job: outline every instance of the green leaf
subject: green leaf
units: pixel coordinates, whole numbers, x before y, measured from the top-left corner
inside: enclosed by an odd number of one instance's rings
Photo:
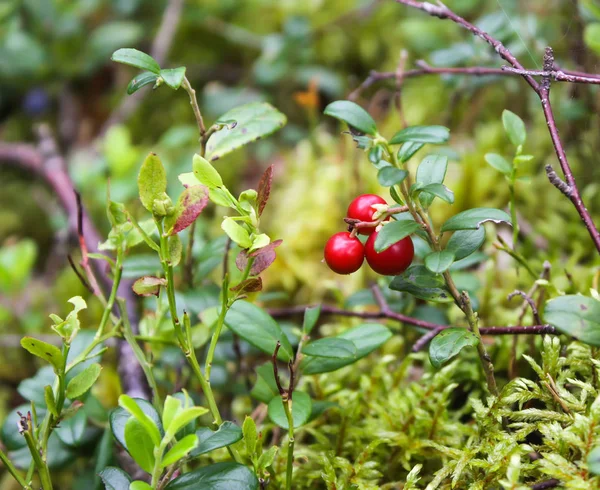
[[[201,407],[191,407],[182,410],[173,418],[167,430],[166,428],[163,440],[170,442],[180,430],[190,423],[194,421],[199,417],[209,412],[207,408]]]
[[[165,217],[164,227],[168,234],[173,235],[178,233],[190,226],[198,217],[208,203],[208,189],[202,185],[187,187],[180,195],[173,214]]]
[[[164,81],[166,85],[175,90],[179,88],[183,82],[185,75],[186,67],[179,67],[172,69],[164,69],[160,71],[160,76]]]
[[[143,162],[138,178],[139,197],[143,205],[148,211],[153,212],[153,207],[155,199],[162,199],[167,188],[167,180],[165,168],[158,157],[155,153],[150,153]]]
[[[175,267],[180,263],[182,255],[183,249],[181,240],[178,235],[171,235],[168,240],[168,246],[169,260],[172,266]]]
[[[259,471],[267,468],[271,466],[274,462],[277,453],[279,449],[277,446],[271,446],[268,450],[262,453],[259,458],[257,464]]]
[[[600,302],[595,299],[581,295],[565,295],[553,299],[547,302],[544,312],[544,317],[547,323],[553,326],[562,333],[569,335],[587,344],[594,346],[600,346]]]
[[[60,350],[55,346],[35,338],[31,337],[23,337],[21,340],[21,346],[31,354],[40,358],[51,364],[56,374],[63,372],[65,363],[64,358]]]
[[[93,363],[85,368],[85,369],[78,374],[68,383],[66,393],[68,398],[73,400],[82,396],[91,388],[98,378],[102,369],[101,365],[97,363]]]
[[[256,368],[257,380],[251,391],[251,396],[260,401],[266,404],[268,404],[272,398],[280,394],[274,376],[273,366],[271,362],[268,362]]]
[[[137,419],[147,432],[156,446],[160,445],[161,437],[159,430],[155,424],[154,420],[144,412],[136,400],[126,395],[121,395],[118,400],[119,406],[126,410],[136,419]]]
[[[298,391],[294,391],[292,395],[292,417],[294,428],[300,427],[308,421],[312,410],[312,401],[309,395],[304,392]],[[289,427],[288,420],[283,405],[282,396],[277,396],[270,401],[268,405],[268,413],[270,420],[284,429],[288,429]]]
[[[258,438],[258,434],[256,424],[252,418],[246,415],[242,428],[243,436],[246,449],[246,453],[250,458],[255,454]]]
[[[232,462],[221,462],[198,469],[187,473],[173,480],[166,486],[166,490],[258,490],[259,486],[258,480],[255,474],[247,467],[238,463]]]
[[[221,176],[211,163],[196,153],[193,158],[193,174],[200,183],[206,186],[210,189],[221,187],[223,183]]]
[[[136,295],[148,297],[151,296],[159,296],[160,288],[167,285],[167,279],[151,276],[143,276],[135,281],[132,288]]]
[[[441,231],[443,232],[447,231],[473,229],[478,229],[483,222],[492,221],[499,224],[503,222],[511,225],[511,218],[507,213],[501,210],[492,208],[474,208],[462,212],[448,219],[442,226]]]
[[[366,110],[355,103],[347,100],[340,100],[331,103],[324,109],[324,114],[335,118],[345,123],[359,131],[371,135],[376,135],[377,131],[376,123]]]
[[[237,223],[233,218],[227,218],[222,221],[221,227],[233,242],[237,244],[244,249],[252,247],[252,241],[248,232],[243,226]]]
[[[589,472],[593,474],[600,475],[600,446],[597,446],[589,452],[587,459],[587,464]]]
[[[442,250],[444,251],[434,252],[426,256],[424,261],[426,268],[435,273],[442,273],[446,271],[453,263],[455,258],[453,253],[446,250]]]
[[[424,143],[419,143],[410,141],[406,141],[408,142],[403,143],[398,152],[397,156],[400,162],[405,162],[409,160],[413,156],[424,146]]]
[[[152,490],[152,488],[149,484],[144,481],[140,480],[131,483],[129,487],[129,490]]]
[[[432,154],[424,158],[418,166],[416,174],[416,182],[422,186],[426,186],[430,184],[442,184],[446,174],[448,162],[448,158],[443,155],[438,155]],[[428,192],[422,192],[419,197],[421,204],[425,207],[429,207],[435,196]]]
[[[125,439],[125,426],[127,422],[132,416],[128,411],[120,407],[118,407],[111,411],[109,419],[111,431],[112,431],[113,435],[120,445],[127,449],[127,445]],[[162,424],[159,415],[150,402],[142,399],[136,398],[134,400],[139,407],[149,418],[154,426],[162,433]]]
[[[138,465],[146,472],[152,473],[155,461],[154,452],[154,446],[159,444],[154,444],[146,427],[135,417],[131,417],[125,425],[125,430],[124,434],[127,450]]]
[[[507,161],[504,157],[498,154],[494,153],[486,153],[485,158],[486,162],[495,169],[508,176],[511,175],[513,167],[511,163]]]
[[[355,344],[356,350],[356,357],[341,359],[306,356],[301,361],[300,368],[305,375],[317,374],[334,371],[343,367],[351,364],[363,358],[378,348],[386,342],[392,337],[392,332],[382,324],[363,324],[345,331],[333,338],[343,339],[351,341]]]
[[[406,292],[420,299],[437,302],[448,302],[452,301],[450,294],[446,291],[444,279],[439,275],[431,272],[424,265],[413,265],[402,274],[394,278],[389,286],[391,290]]]
[[[453,233],[446,246],[445,250],[454,254],[456,260],[460,260],[470,255],[479,249],[483,244],[485,240],[485,227],[479,227],[478,229],[472,230],[460,230]]]
[[[450,203],[450,204],[454,203],[454,195],[453,191],[452,191],[442,184],[437,183],[427,184],[416,183],[411,186],[411,193],[418,194],[429,194],[433,196],[438,197],[444,201]],[[429,196],[426,198],[429,199]]]
[[[234,423],[226,420],[218,429],[217,431],[213,431],[205,427],[198,430],[196,434],[200,442],[198,446],[191,452],[191,456],[194,457],[213,451],[213,450],[228,446],[241,440],[243,436],[242,430]]]
[[[181,412],[182,408],[182,403],[180,399],[167,395],[166,399],[165,399],[162,417],[162,422],[164,430],[168,430],[174,418]]]
[[[317,305],[315,306],[306,308],[304,313],[303,324],[303,331],[306,335],[310,334],[317,322],[320,316],[321,310],[321,305]]]
[[[502,114],[502,120],[504,128],[512,144],[516,146],[523,145],[526,140],[526,129],[523,120],[516,114],[508,110],[504,110]]]
[[[410,126],[400,131],[394,135],[390,141],[390,144],[398,144],[407,142],[418,143],[426,143],[441,144],[447,142],[449,138],[449,129],[445,127],[432,125],[434,126]]]
[[[178,175],[178,179],[184,187],[190,187],[199,185],[203,185],[202,184],[196,177],[194,173],[195,172],[187,172]]]
[[[380,253],[404,238],[417,231],[421,226],[413,220],[405,220],[401,221],[391,221],[383,226],[377,234],[375,241],[375,249],[377,253]]]
[[[439,368],[446,362],[458,354],[464,347],[471,346],[475,346],[479,343],[476,335],[465,328],[448,328],[437,334],[430,343],[429,352],[429,357],[432,364],[435,368]]]
[[[378,173],[378,180],[380,184],[385,187],[389,187],[400,184],[408,175],[407,171],[396,168],[392,166],[387,166],[380,169]]]
[[[128,474],[119,468],[113,467],[108,466],[100,471],[99,474],[100,477],[105,486],[105,490],[128,490],[131,480]]]
[[[275,320],[262,309],[248,302],[242,301],[236,301],[228,311],[225,318],[226,325],[237,335],[265,353],[272,355],[276,348],[277,340],[282,344],[278,354],[278,359],[286,363],[293,358],[293,350],[287,337]]]
[[[78,316],[79,311],[87,308],[87,305],[81,296],[74,296],[67,301],[73,305],[73,310],[68,314],[67,318],[63,321],[55,315],[50,315],[54,322],[52,329],[65,340],[72,343],[80,329],[80,323]]]
[[[87,416],[84,410],[79,409],[71,418],[61,421],[59,426],[55,429],[56,435],[60,438],[62,442],[69,446],[77,446],[81,444],[87,424]]]
[[[160,75],[160,66],[151,56],[138,50],[129,48],[122,48],[114,52],[111,58],[112,61],[132,66],[140,69],[149,71]]]
[[[306,355],[317,357],[334,358],[344,359],[356,357],[357,351],[355,344],[351,341],[342,338],[330,337],[316,340],[309,343],[304,347],[302,352]]]
[[[44,387],[44,397],[46,404],[47,409],[51,412],[54,417],[58,418],[60,414],[58,412],[55,399],[53,389],[49,384]]]
[[[150,84],[154,84],[157,80],[159,76],[154,73],[146,71],[138,75],[132,79],[129,83],[127,87],[127,94],[131,95],[136,92],[143,87]]]
[[[269,104],[264,102],[254,102],[234,108],[218,118],[214,125],[225,126],[220,130],[211,135],[207,142],[206,149],[206,159],[214,161],[243,146],[270,134],[283,127],[287,121],[286,116]]]
[[[189,434],[177,442],[167,453],[163,458],[161,462],[161,467],[164,468],[184,458],[194,449],[198,446],[198,438],[196,434]]]

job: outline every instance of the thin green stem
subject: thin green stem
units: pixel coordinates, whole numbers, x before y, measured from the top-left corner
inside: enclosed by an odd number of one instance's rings
[[[48,466],[42,458],[31,433],[31,427],[28,427],[28,430],[24,431],[23,434],[30,452],[32,456],[32,460],[37,470],[43,490],[52,490],[53,488]]]
[[[159,446],[154,448],[154,456],[155,462],[154,467],[152,473],[151,485],[152,489],[156,489],[160,482],[160,477],[162,473],[162,469],[161,465],[164,451],[166,446],[161,442]]]
[[[292,398],[284,398],[282,401],[288,424],[288,447],[286,471],[286,483],[285,490],[291,490],[292,486],[294,451],[294,446],[295,442],[294,435],[294,427],[292,411]]]
[[[28,487],[27,483],[23,477],[13,464],[5,453],[0,449],[0,459],[8,471],[18,483],[20,485],[24,488]]]
[[[509,205],[511,214],[511,218],[513,231],[513,242],[512,246],[513,250],[516,250],[519,232],[519,228],[517,216],[516,201],[514,181],[513,179],[509,184],[509,188],[510,200]],[[514,175],[514,169],[513,172]]]
[[[210,377],[212,364],[216,348],[224,323],[225,317],[229,308],[228,297],[228,282],[227,275],[224,279],[221,294],[222,298],[221,303],[221,310],[218,317],[214,332],[212,336],[211,341],[207,355],[205,365],[205,378],[210,386]]]

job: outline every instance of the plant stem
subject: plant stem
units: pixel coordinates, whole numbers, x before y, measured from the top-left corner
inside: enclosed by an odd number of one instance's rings
[[[292,486],[293,462],[294,457],[293,456],[295,440],[294,437],[294,426],[292,412],[292,399],[286,397],[282,400],[284,411],[285,411],[288,423],[288,451],[287,455],[286,478],[286,483],[285,490],[291,490]]]
[[[512,179],[509,183],[509,188],[510,200],[509,205],[511,214],[511,218],[513,231],[513,242],[512,246],[513,250],[516,250],[519,232],[518,220],[517,219],[516,201],[515,192],[514,177],[515,171],[513,167],[513,174]]]
[[[27,445],[32,456],[33,463],[37,469],[40,480],[43,490],[52,490],[53,487],[47,464],[43,461],[37,448],[31,432],[32,429],[30,425],[27,430],[23,432]]]
[[[206,130],[203,119],[197,100],[196,96],[196,92],[191,85],[187,77],[184,77],[182,84],[182,86],[189,96],[192,108],[196,121],[199,131],[201,140],[202,148],[202,153],[204,153],[204,148],[205,144],[204,137],[206,133]]]
[[[159,484],[162,471],[161,465],[162,461],[163,454],[165,449],[165,445],[161,442],[159,446],[154,448],[154,456],[155,462],[151,477],[151,485],[152,489],[156,489]]]
[[[443,273],[443,275],[446,285],[456,304],[463,312],[471,330],[478,337],[478,351],[480,359],[486,378],[489,391],[492,395],[497,396],[498,392],[497,386],[494,375],[494,369],[490,357],[485,348],[482,339],[478,324],[478,319],[472,308],[468,294],[465,290],[460,294],[448,270]],[[434,251],[440,251],[441,247],[438,239],[429,221],[429,217],[418,201],[412,201],[406,181],[402,182],[401,188],[402,194],[411,214],[416,222],[422,225],[428,236],[430,244]],[[401,168],[396,155],[392,150],[386,140],[384,145],[395,167]]]
[[[5,453],[0,449],[0,459],[8,471],[18,483],[20,485],[24,488],[29,488],[27,483]]]

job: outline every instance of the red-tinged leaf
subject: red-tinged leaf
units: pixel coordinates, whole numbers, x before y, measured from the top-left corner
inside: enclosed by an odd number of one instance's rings
[[[248,255],[244,249],[239,253],[236,259],[236,265],[240,271],[244,271],[247,265],[249,256],[255,259],[250,270],[250,276],[257,276],[269,267],[274,261],[276,257],[275,248],[279,246],[282,242],[282,240],[276,240],[268,245],[256,250]]]
[[[194,185],[186,188],[179,197],[174,215],[169,217],[166,221],[166,229],[170,230],[170,234],[174,235],[188,227],[194,222],[208,203],[208,191],[206,187],[202,185]]]
[[[273,177],[273,165],[270,165],[265,171],[259,183],[257,192],[258,194],[257,199],[258,209],[258,213],[260,217],[266,205],[270,195],[272,179]]]
[[[132,288],[135,293],[140,296],[151,296],[153,295],[158,296],[160,291],[160,286],[166,286],[167,282],[166,279],[152,276],[143,276],[135,281]]]
[[[251,278],[247,279],[229,290],[234,291],[240,293],[245,293],[256,292],[261,291],[263,286],[261,277],[257,277],[255,278]]]
[[[249,254],[250,257],[257,257],[262,254],[266,253],[276,248],[281,245],[282,241],[281,239],[274,241],[267,245],[256,250]]]

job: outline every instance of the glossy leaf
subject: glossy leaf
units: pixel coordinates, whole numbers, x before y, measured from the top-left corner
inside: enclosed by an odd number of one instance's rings
[[[100,375],[102,370],[102,366],[96,362],[86,367],[84,370],[79,373],[68,383],[66,392],[68,399],[75,399],[82,396],[90,390]]]
[[[244,422],[242,426],[242,430],[244,442],[246,449],[246,454],[251,457],[253,456],[256,450],[257,443],[258,439],[258,433],[257,429],[256,424],[252,418],[246,415]]]
[[[319,318],[321,310],[321,305],[317,305],[315,306],[306,308],[304,313],[303,324],[303,332],[307,335],[311,333]]]
[[[287,120],[286,116],[269,104],[264,102],[254,102],[234,108],[218,118],[215,124],[224,127],[211,135],[207,142],[206,149],[206,159],[214,161],[235,150],[247,144],[255,141],[276,131],[284,126]]]
[[[213,451],[213,450],[228,446],[241,440],[243,436],[242,431],[235,423],[226,420],[215,432],[206,427],[198,429],[196,432],[199,442],[198,446],[189,454],[194,457]]]
[[[470,255],[479,249],[483,244],[485,240],[485,227],[479,227],[478,229],[472,230],[460,230],[453,233],[446,246],[445,250],[454,254],[456,260],[460,260]]]
[[[355,344],[353,342],[342,338],[330,337],[316,340],[309,343],[304,346],[303,351],[304,354],[316,357],[335,358],[344,359],[356,357],[357,351]]]
[[[193,174],[200,183],[211,189],[221,187],[223,183],[221,176],[211,163],[196,153],[193,158]]]
[[[419,143],[410,141],[406,141],[408,142],[403,143],[398,152],[397,156],[400,162],[405,162],[409,160],[413,156],[424,146],[424,143]]]
[[[544,320],[561,332],[571,336],[587,344],[595,346],[600,346],[600,302],[593,298],[581,295],[566,295],[552,299],[546,303],[544,314]]]
[[[402,170],[392,166],[385,166],[379,170],[378,175],[378,180],[381,185],[385,187],[389,187],[400,184],[408,176],[408,172],[406,170]]]
[[[345,123],[359,131],[371,135],[375,135],[377,131],[376,123],[366,110],[355,103],[347,100],[340,100],[331,103],[324,109],[324,114],[335,118]]]
[[[52,365],[56,373],[63,372],[65,361],[60,349],[53,345],[32,337],[25,337],[21,339],[21,346],[31,354],[44,360]]]
[[[250,394],[256,399],[264,403],[268,404],[272,398],[280,394],[274,376],[273,366],[271,362],[268,362],[256,368],[257,380]]]
[[[175,90],[179,88],[183,82],[184,76],[185,78],[186,67],[180,67],[172,69],[164,69],[160,71],[160,76],[164,81],[166,85]]]
[[[343,367],[351,364],[363,358],[378,348],[390,339],[392,335],[391,331],[383,325],[374,323],[367,323],[347,330],[335,337],[351,341],[356,345],[356,354],[355,358],[350,358],[340,359],[305,356],[302,361],[300,366],[303,373],[307,375],[324,373],[334,371]]]
[[[152,487],[146,482],[141,480],[137,480],[137,481],[132,482],[129,487],[129,490],[152,490]]]
[[[451,302],[452,298],[445,288],[445,284],[444,280],[441,276],[430,271],[423,265],[412,265],[408,270],[393,279],[389,287],[394,290],[399,291],[406,292],[420,299],[437,302]]]
[[[162,199],[167,187],[167,180],[165,168],[159,158],[155,153],[150,153],[143,162],[138,178],[139,197],[143,205],[148,211],[153,212],[154,204],[155,199]]]
[[[175,435],[182,429],[190,423],[194,421],[199,417],[209,412],[207,408],[201,407],[190,407],[180,411],[172,420],[169,426],[165,431],[165,435],[163,439],[170,442]]]
[[[167,232],[172,235],[177,234],[193,224],[208,203],[208,189],[202,185],[198,185],[185,188],[181,194],[175,207],[175,211],[171,216],[166,216],[164,226]]]
[[[294,391],[292,395],[292,417],[294,428],[302,427],[309,419],[312,411],[312,401],[309,395],[304,392],[298,391]],[[279,395],[271,400],[268,405],[268,413],[270,420],[284,429],[289,429],[288,420],[283,406],[282,397]]]
[[[437,368],[441,367],[444,363],[456,356],[464,347],[471,346],[475,346],[479,343],[476,335],[465,328],[448,328],[437,334],[432,340],[429,347],[429,355],[432,365]]]
[[[507,213],[501,210],[492,208],[474,208],[462,212],[448,219],[442,226],[441,231],[447,231],[473,229],[478,229],[483,222],[492,221],[499,224],[503,222],[511,225],[511,218]]]
[[[156,425],[154,420],[146,413],[138,403],[138,401],[126,395],[121,395],[119,398],[119,406],[123,408],[139,421],[141,425],[147,432],[156,446],[160,444],[161,437],[160,432]]]
[[[225,318],[225,323],[233,332],[249,343],[267,354],[272,355],[276,348],[277,340],[282,344],[278,354],[278,360],[286,362],[293,358],[293,350],[288,339],[277,322],[261,308],[245,301],[236,301],[228,311]]]
[[[198,446],[198,438],[196,434],[190,434],[175,443],[175,445],[166,453],[161,462],[161,467],[164,468],[186,457],[192,450]]]
[[[140,69],[149,71],[158,74],[160,73],[160,66],[151,56],[138,50],[129,48],[122,48],[114,52],[111,58],[112,61],[132,66]]]
[[[511,163],[507,161],[504,157],[498,154],[494,153],[486,153],[485,158],[486,162],[495,169],[506,175],[511,175],[513,167]]]
[[[378,233],[375,240],[375,250],[379,253],[385,250],[399,241],[420,229],[421,227],[418,223],[412,220],[404,220],[402,221],[392,221],[384,225]]]
[[[252,241],[248,232],[243,226],[237,223],[238,222],[231,218],[227,218],[222,221],[221,227],[233,242],[237,244],[243,248],[250,248],[252,245]]]
[[[444,201],[453,204],[455,199],[453,191],[452,191],[442,184],[437,183],[427,184],[423,184],[415,183],[411,188],[411,193],[418,194],[429,194],[433,196],[438,197]],[[429,199],[429,196],[426,198]]]
[[[523,145],[526,140],[526,129],[523,120],[516,114],[508,110],[504,110],[502,114],[502,120],[504,128],[512,144],[516,146]]]
[[[437,126],[410,126],[400,131],[394,135],[390,141],[390,144],[398,144],[407,142],[418,143],[426,143],[441,144],[447,142],[449,138],[449,129],[442,126]]]
[[[442,273],[446,271],[452,264],[455,258],[453,253],[446,250],[437,252],[433,252],[425,257],[425,266],[431,271],[435,273]]]
[[[105,490],[128,490],[131,480],[128,474],[119,468],[109,466],[103,469],[98,473],[105,487]]]
[[[182,401],[178,398],[168,395],[167,396],[164,403],[162,418],[162,422],[164,430],[168,430],[174,418],[181,412],[182,408]]]
[[[150,84],[154,84],[158,79],[158,75],[151,72],[147,71],[138,75],[132,79],[129,83],[127,87],[127,94],[130,95],[136,92],[143,87]]]
[[[232,462],[221,462],[194,470],[174,479],[166,486],[166,490],[258,490],[259,486],[258,480],[255,474],[247,467],[238,463]]]
[[[422,160],[417,169],[416,176],[416,183],[422,186],[426,186],[430,184],[442,184],[446,174],[448,162],[448,158],[443,155],[434,155],[429,155]],[[428,192],[422,192],[419,197],[421,203],[424,207],[428,207],[436,196]]]
[[[154,449],[155,445],[146,428],[138,419],[131,417],[125,425],[124,435],[127,449],[129,453],[138,465],[146,472],[151,473],[155,464]]]

